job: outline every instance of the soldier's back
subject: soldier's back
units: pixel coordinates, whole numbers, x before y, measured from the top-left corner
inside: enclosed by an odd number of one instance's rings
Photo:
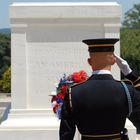
[[[106,75],[94,75],[91,77],[85,82],[79,85],[72,87],[72,110],[74,117],[75,122],[81,134],[103,134],[118,133],[123,130],[126,118],[128,114],[128,105],[126,95],[124,90],[120,82],[114,80],[112,76],[108,74],[104,74]]]

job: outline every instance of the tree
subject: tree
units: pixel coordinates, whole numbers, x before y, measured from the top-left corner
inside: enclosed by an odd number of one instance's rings
[[[129,11],[125,13],[125,16],[123,24],[123,28],[121,30],[121,54],[123,58],[127,60],[132,69],[139,74],[140,74],[140,4],[135,4],[132,9],[128,10]]]
[[[0,86],[1,92],[8,93],[12,92],[11,91],[11,67],[9,67],[5,72],[2,77],[2,80],[0,80]]]
[[[126,59],[132,69],[139,74],[140,74],[140,28],[139,30],[137,29],[132,29],[125,28],[121,29],[121,56],[125,59]]]
[[[124,27],[131,28],[139,28],[140,30],[140,4],[134,4],[133,8],[131,9],[127,12],[125,14],[123,25]]]
[[[10,38],[10,34],[0,34],[0,75],[4,73],[6,69],[10,66],[11,61],[10,58],[10,53],[11,55],[10,51],[10,47],[11,49],[10,43],[11,39]]]

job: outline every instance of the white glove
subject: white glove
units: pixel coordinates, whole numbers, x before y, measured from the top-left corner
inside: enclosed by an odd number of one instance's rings
[[[115,54],[114,55],[116,58],[116,62],[119,67],[121,71],[125,76],[131,73],[132,71],[126,60],[123,59]]]

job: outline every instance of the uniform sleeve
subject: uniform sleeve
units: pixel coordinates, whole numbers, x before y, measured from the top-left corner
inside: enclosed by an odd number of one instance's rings
[[[140,91],[140,76],[137,75],[132,71],[130,74],[126,75],[126,78],[132,82],[136,89]]]
[[[133,109],[133,111],[129,118],[130,120],[139,131],[140,129],[140,91],[139,91],[135,89],[134,90],[132,97]]]
[[[62,107],[62,112],[60,127],[59,132],[60,140],[73,140],[75,132],[75,128],[76,129],[72,113],[70,106],[69,97],[68,95],[70,94],[66,94],[64,100]]]

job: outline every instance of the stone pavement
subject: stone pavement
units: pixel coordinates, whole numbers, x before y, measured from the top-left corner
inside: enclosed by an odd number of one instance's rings
[[[5,120],[7,119],[7,117],[9,110],[11,107],[11,97],[9,93],[0,93],[0,123]]]

